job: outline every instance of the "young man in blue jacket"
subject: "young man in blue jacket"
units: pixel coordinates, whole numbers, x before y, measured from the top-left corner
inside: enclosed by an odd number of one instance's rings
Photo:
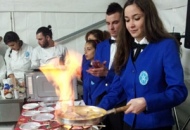
[[[98,44],[96,50],[95,54],[94,61],[91,68],[86,72],[88,72],[92,75],[91,78],[91,87],[95,87],[95,89],[92,95],[91,94],[91,98],[93,105],[98,105],[101,100],[109,91],[111,89],[110,86],[112,82],[115,75],[114,69],[112,65],[112,64],[116,50],[117,45],[116,47],[117,42],[116,41],[119,31],[121,24],[122,7],[117,3],[111,3],[108,7],[106,13],[106,22],[108,30],[111,36],[111,39],[108,39]],[[107,117],[104,122],[106,126],[103,130],[121,130],[123,125],[123,113],[122,113],[117,114],[108,116]],[[121,99],[116,103],[115,107],[117,107],[125,105],[125,99],[124,94],[121,94],[119,98]],[[117,87],[121,87],[121,84],[120,86]]]

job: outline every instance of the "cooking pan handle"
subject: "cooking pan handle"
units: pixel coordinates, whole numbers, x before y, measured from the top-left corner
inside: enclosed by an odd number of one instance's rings
[[[114,113],[123,112],[127,110],[129,108],[130,104],[128,105],[116,108],[114,108],[110,110],[107,111],[107,115],[110,114]]]

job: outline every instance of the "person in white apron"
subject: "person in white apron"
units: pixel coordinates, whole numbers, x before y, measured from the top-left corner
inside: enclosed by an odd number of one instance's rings
[[[47,64],[52,59],[59,57],[63,57],[65,56],[67,52],[67,48],[60,44],[55,43],[53,39],[52,38],[52,32],[50,24],[48,27],[41,27],[37,30],[36,34],[36,38],[38,41],[39,46],[36,47],[33,52],[32,59],[32,63],[31,68],[36,69],[43,65]]]
[[[5,60],[7,68],[7,77],[12,79],[13,83],[13,85],[24,87],[25,86],[24,79],[24,75],[25,71],[29,70],[31,66],[31,57],[33,48],[27,44],[23,43],[23,42],[15,32],[11,31],[10,31],[6,33],[4,37],[4,43],[10,47],[6,50],[5,56]]]

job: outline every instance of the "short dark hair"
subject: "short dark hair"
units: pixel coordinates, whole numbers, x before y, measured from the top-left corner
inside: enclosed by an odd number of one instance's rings
[[[10,42],[16,42],[20,41],[20,39],[18,35],[16,35],[18,34],[12,31],[8,31],[10,32],[6,32],[6,34],[4,36],[4,43],[7,44]]]
[[[48,25],[48,27],[44,27],[44,26],[39,28],[36,33],[36,34],[41,33],[45,36],[50,36],[48,37],[52,38],[52,32],[51,25]]]
[[[107,9],[106,14],[109,15],[113,14],[117,12],[121,14],[122,14],[123,9],[122,9],[121,5],[115,2],[109,4]]]

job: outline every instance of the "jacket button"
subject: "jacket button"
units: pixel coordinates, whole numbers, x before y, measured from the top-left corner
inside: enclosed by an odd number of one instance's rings
[[[108,83],[106,83],[105,85],[107,88],[108,84]]]

